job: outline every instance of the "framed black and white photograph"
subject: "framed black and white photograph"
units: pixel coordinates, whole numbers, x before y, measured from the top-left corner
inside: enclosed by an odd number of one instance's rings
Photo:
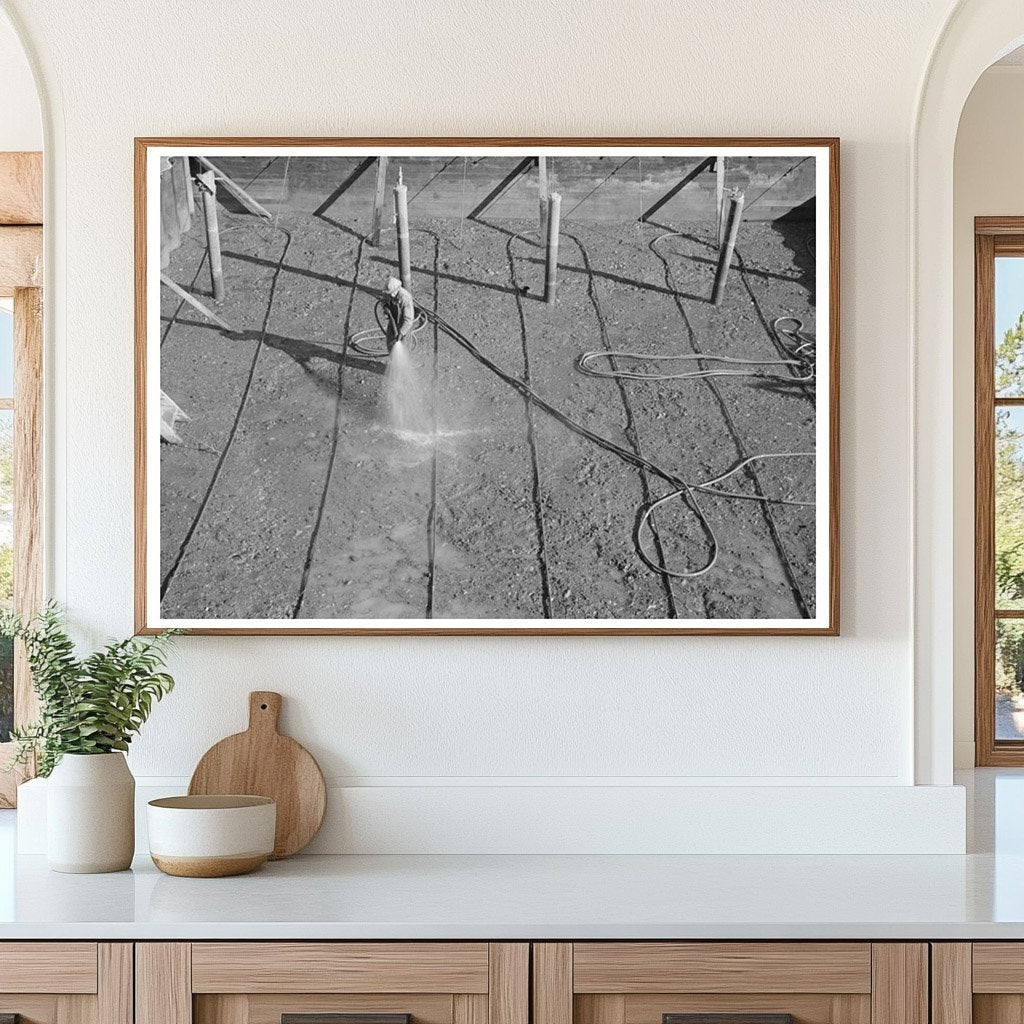
[[[136,139],[136,626],[143,633],[175,626],[202,633],[833,634],[838,633],[838,141],[834,139],[146,139]]]

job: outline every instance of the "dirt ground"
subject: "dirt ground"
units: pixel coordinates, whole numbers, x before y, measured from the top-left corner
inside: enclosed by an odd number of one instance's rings
[[[327,180],[288,197],[267,222],[226,206],[220,210],[227,297],[214,308],[237,332],[223,332],[163,289],[160,387],[190,415],[181,445],[161,445],[162,616],[169,618],[798,618],[815,612],[815,510],[699,494],[708,531],[685,496],[659,507],[643,537],[646,550],[673,571],[692,572],[708,562],[717,539],[718,561],[707,574],[684,580],[651,570],[638,555],[633,534],[644,506],[676,489],[665,479],[598,445],[527,399],[432,322],[418,332],[412,355],[437,434],[424,442],[403,438],[388,429],[381,402],[386,362],[353,349],[352,334],[374,326],[374,304],[397,261],[394,229],[385,228],[378,247],[365,241],[366,209],[342,202],[324,208],[338,182]],[[714,478],[753,454],[815,451],[814,386],[737,377],[708,380],[620,380],[584,375],[576,364],[585,351],[627,351],[651,355],[701,352],[768,360],[780,357],[769,326],[779,316],[795,316],[814,335],[812,224],[800,220],[744,222],[725,301],[718,309],[709,302],[715,263],[714,224],[693,222],[613,223],[569,217],[562,226],[557,304],[542,303],[544,258],[535,220],[420,216],[412,203],[413,296],[569,419],[689,484]],[[719,485],[740,492],[814,501],[813,459],[760,462]],[[198,216],[167,269],[172,278],[210,302],[204,228]],[[666,364],[640,362],[630,368],[663,369]]]

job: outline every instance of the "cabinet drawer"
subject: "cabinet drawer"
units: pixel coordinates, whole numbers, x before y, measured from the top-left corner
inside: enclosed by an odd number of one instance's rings
[[[533,969],[534,1024],[909,1024],[928,1024],[928,948],[922,943],[875,944],[860,942],[591,942],[587,943],[535,943]]]
[[[0,942],[0,1018],[20,1019],[21,1024],[131,1024],[132,948],[128,943],[60,942]]]
[[[194,993],[349,993],[372,992],[437,993],[488,993],[489,951],[487,943],[410,943],[197,943],[192,946],[192,984]]]
[[[978,942],[974,943],[937,943],[932,945],[934,1007],[934,1024],[1006,1024],[1024,1019],[1024,943],[1008,942]]]
[[[98,974],[97,944],[88,942],[0,942],[0,993],[37,993],[92,994],[97,992]]]
[[[443,942],[206,942],[198,943],[142,943],[136,947],[137,1024],[529,1024],[529,945],[520,943]]]
[[[573,952],[573,986],[576,993],[646,993],[669,992],[744,993],[871,993],[871,946],[864,943],[576,943]]]

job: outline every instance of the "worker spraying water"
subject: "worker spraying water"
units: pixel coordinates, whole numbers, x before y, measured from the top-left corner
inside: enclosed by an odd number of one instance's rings
[[[389,355],[384,388],[385,407],[389,425],[396,433],[410,440],[426,440],[431,435],[432,425],[427,411],[419,375],[411,356],[410,344],[416,321],[415,309],[411,293],[403,287],[400,280],[392,276],[388,280],[383,301],[386,323],[386,342]]]
[[[416,327],[416,312],[412,296],[409,223],[407,187],[400,167],[398,181],[394,189],[395,219],[398,248],[400,277],[389,276],[383,303],[387,328],[386,345],[389,354],[384,393],[389,424],[395,432],[406,439],[422,441],[432,436],[432,424],[427,412],[423,391],[417,370],[410,356],[411,340]]]
[[[393,352],[395,345],[399,343],[407,343],[415,325],[415,308],[411,293],[404,287],[398,278],[391,276],[387,282],[385,294],[382,300],[385,307],[388,329],[387,346],[389,354]]]

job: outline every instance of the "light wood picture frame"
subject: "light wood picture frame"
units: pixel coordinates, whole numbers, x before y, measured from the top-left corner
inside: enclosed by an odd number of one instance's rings
[[[839,621],[839,141],[833,138],[140,138],[135,140],[136,464],[136,629],[147,634],[171,626],[212,634],[838,635]]]

